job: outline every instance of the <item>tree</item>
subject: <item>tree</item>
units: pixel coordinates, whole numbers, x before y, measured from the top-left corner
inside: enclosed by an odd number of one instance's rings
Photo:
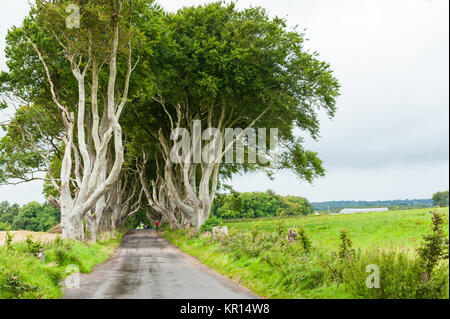
[[[0,203],[0,223],[5,223],[11,225],[13,222],[15,217],[19,214],[20,210],[20,206],[17,204],[10,205],[8,201],[4,201]]]
[[[239,10],[232,4],[214,3],[203,6],[184,8],[173,14],[165,14],[150,0],[76,1],[82,15],[80,28],[66,29],[66,7],[74,1],[37,0],[30,15],[21,27],[10,30],[7,41],[7,61],[10,72],[0,74],[0,90],[6,97],[1,106],[18,100],[16,114],[7,127],[7,134],[0,142],[0,183],[44,179],[48,200],[61,209],[63,237],[83,239],[83,220],[94,235],[99,230],[118,226],[144,209],[149,219],[162,218],[173,227],[190,226],[199,227],[209,216],[221,179],[230,178],[233,174],[263,169],[270,175],[277,169],[291,169],[302,179],[310,182],[325,172],[316,153],[306,150],[295,131],[306,133],[317,139],[319,135],[318,112],[322,110],[333,118],[339,86],[328,64],[319,60],[317,53],[304,50],[304,34],[287,29],[285,20],[277,18],[271,19],[261,7]],[[258,141],[267,145],[277,140],[280,149],[265,152],[263,145],[252,146],[252,128],[272,128],[278,133],[275,139],[258,129]],[[185,152],[172,152],[188,131],[193,132],[206,128],[205,133],[187,139],[189,150]],[[248,158],[258,153],[258,163],[236,156],[236,161],[223,161],[235,145]],[[280,212],[279,197],[274,197],[267,203],[270,214]],[[245,211],[248,216],[265,215],[264,207],[255,207]],[[238,213],[239,197],[230,203],[227,212]],[[200,148],[201,154],[199,163],[196,157]],[[144,198],[150,204],[142,208]],[[280,161],[272,161],[276,154]]]
[[[31,202],[26,205],[21,209],[19,213],[14,219],[12,225],[12,229],[17,230],[24,230],[40,232],[44,232],[48,230],[59,222],[60,215],[58,210],[54,207],[47,203],[43,205],[36,202]]]
[[[122,130],[119,120],[127,103],[132,73],[139,59],[132,54],[139,53],[138,45],[146,45],[136,26],[136,19],[140,22],[146,20],[149,7],[152,1],[82,1],[77,3],[82,13],[81,28],[66,28],[66,7],[74,1],[52,1],[38,0],[21,28],[13,29],[9,36],[15,41],[9,41],[10,67],[14,71],[2,77],[2,89],[31,103],[31,108],[46,108],[46,114],[57,115],[60,131],[54,134],[59,137],[55,148],[49,148],[47,143],[41,149],[34,137],[35,131],[27,130],[27,126],[19,125],[23,142],[32,152],[32,166],[42,166],[46,167],[47,179],[58,194],[58,199],[51,200],[61,207],[63,237],[83,239],[83,220],[96,208],[92,218],[98,222],[103,213],[104,196],[118,180],[124,160],[124,150]],[[27,83],[26,90],[20,88],[21,81],[17,74],[23,67],[24,56],[32,61],[36,70],[38,84]],[[39,126],[42,122],[29,112],[28,117],[38,128],[40,142],[50,133]],[[55,177],[52,170],[52,162],[59,156],[59,178]],[[24,175],[31,172],[18,172]],[[13,152],[6,152],[10,157]]]
[[[288,31],[284,20],[278,18],[270,19],[264,9],[253,8],[240,11],[232,4],[213,3],[203,6],[185,8],[167,16],[165,21],[171,33],[158,65],[164,71],[154,80],[159,95],[149,97],[148,101],[142,104],[143,114],[152,112],[154,116],[148,127],[154,126],[154,119],[160,119],[159,128],[150,134],[156,142],[159,153],[150,165],[156,169],[156,176],[151,184],[143,180],[143,188],[152,185],[152,191],[146,191],[147,197],[152,206],[161,211],[170,212],[173,217],[179,213],[184,221],[197,228],[208,218],[215,197],[220,175],[229,177],[234,173],[262,168],[271,171],[267,160],[254,163],[242,161],[222,164],[224,156],[235,145],[235,141],[243,147],[247,156],[254,151],[248,144],[249,130],[257,125],[263,128],[277,128],[280,148],[280,162],[274,169],[292,169],[300,178],[310,182],[325,173],[318,155],[303,148],[302,139],[294,137],[294,129],[308,132],[313,138],[317,138],[319,133],[318,110],[323,109],[332,117],[335,111],[335,99],[338,94],[339,85],[328,65],[317,59],[317,54],[306,51],[303,47],[304,35],[295,31]],[[188,140],[189,150],[180,154],[171,152],[177,147],[180,137]],[[231,143],[221,138],[226,135],[226,128],[234,129]],[[201,164],[195,159],[197,149],[203,150]],[[204,135],[195,135],[196,128],[200,131],[206,128]],[[146,169],[144,164],[140,169],[144,178]],[[186,138],[186,131],[191,132],[192,136]],[[263,154],[266,159],[271,154]],[[262,139],[268,142],[269,136]],[[175,207],[167,206],[174,203]]]
[[[443,192],[437,192],[432,195],[433,206],[446,207],[449,205],[449,191],[441,191]]]
[[[270,190],[265,192],[242,193],[240,194],[234,191],[229,194],[225,194],[219,193],[215,200],[212,210],[212,214],[217,217],[226,219],[231,218],[253,218],[273,216],[278,216],[283,213],[289,216],[307,215],[313,213],[313,208],[306,198],[295,196],[281,196]]]

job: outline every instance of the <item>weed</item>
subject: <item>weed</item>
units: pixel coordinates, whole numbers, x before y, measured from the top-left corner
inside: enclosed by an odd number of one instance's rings
[[[213,217],[208,218],[202,226],[201,225],[200,231],[203,232],[211,232],[213,227],[218,226],[219,226],[222,224],[222,220],[217,218],[218,217],[213,216]]]
[[[42,294],[39,287],[31,285],[23,280],[20,275],[20,274],[2,269],[0,269],[0,291],[5,299],[11,299],[34,298],[38,298],[42,296]]]
[[[354,255],[354,249],[352,248],[353,244],[349,236],[349,235],[346,230],[341,230],[340,233],[340,242],[338,255],[341,260],[345,260]]]
[[[43,246],[42,244],[39,240],[35,241],[34,242],[32,236],[28,235],[27,236],[25,242],[27,248],[27,252],[31,253],[33,256],[37,257],[43,248]]]
[[[301,227],[298,231],[298,238],[304,251],[308,254],[311,250],[311,242],[305,231],[303,227]]]
[[[423,237],[423,242],[422,246],[417,249],[418,254],[421,260],[425,271],[423,281],[428,282],[434,269],[441,259],[442,260],[448,258],[448,239],[445,235],[443,229],[443,225],[444,221],[441,214],[435,212],[432,217],[431,232]]]
[[[8,251],[14,250],[14,248],[12,244],[13,240],[15,234],[12,234],[8,232],[10,231],[6,231],[6,238],[5,243],[7,248],[7,252]]]

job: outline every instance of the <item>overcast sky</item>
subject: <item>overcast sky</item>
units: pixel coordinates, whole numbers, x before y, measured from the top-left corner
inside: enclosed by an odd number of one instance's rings
[[[324,116],[321,123],[321,140],[317,142],[307,141],[307,148],[319,152],[328,174],[311,185],[300,181],[290,172],[279,172],[271,182],[264,174],[253,174],[235,177],[231,184],[239,191],[263,191],[270,188],[283,195],[291,194],[304,196],[313,201],[342,200],[378,200],[416,198],[430,198],[434,191],[449,189],[449,64],[449,2],[445,0],[237,0],[238,7],[264,6],[270,14],[287,18],[289,25],[307,29],[308,48],[318,51],[322,59],[330,63],[342,85],[336,117],[331,121]],[[7,29],[20,23],[27,12],[28,0],[0,0],[0,69],[5,70],[4,41]],[[5,200],[22,204],[31,200],[43,201],[40,182],[12,187],[0,187],[0,201]],[[159,2],[168,10],[174,11],[180,7],[212,1],[166,0]],[[6,115],[4,111],[0,116],[0,122]]]

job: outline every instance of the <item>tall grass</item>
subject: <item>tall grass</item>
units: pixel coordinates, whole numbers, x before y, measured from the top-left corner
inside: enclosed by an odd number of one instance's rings
[[[114,248],[120,244],[123,235],[118,233],[116,234],[110,234],[101,236],[101,240],[97,242],[89,244],[71,240],[61,240],[59,238],[52,243],[44,245],[45,251],[45,263],[36,257],[35,248],[37,244],[26,243],[16,243],[11,245],[9,250],[4,246],[0,246],[0,299],[53,299],[62,297],[63,293],[60,285],[60,281],[69,274],[66,271],[68,265],[76,265],[82,273],[87,273],[91,271],[94,266],[104,261],[112,255]]]
[[[185,251],[198,257],[202,262],[248,287],[261,296],[272,298],[448,298],[448,259],[440,262],[428,282],[423,279],[424,265],[416,252],[418,246],[422,244],[422,236],[429,231],[431,216],[426,210],[390,212],[337,216],[328,216],[263,220],[253,223],[228,223],[230,230],[230,236],[220,241],[212,241],[209,237],[199,236],[192,238],[184,230],[168,231],[168,238]],[[368,288],[366,282],[369,275],[367,271],[369,265],[376,265],[380,272],[380,288]],[[288,229],[296,226],[301,230],[301,235],[295,243],[287,240]],[[445,217],[444,231],[448,239],[448,209],[444,211]]]

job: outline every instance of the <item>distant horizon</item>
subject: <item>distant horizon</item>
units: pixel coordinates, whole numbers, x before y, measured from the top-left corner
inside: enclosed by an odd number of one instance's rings
[[[313,201],[309,200],[308,197],[296,194],[292,194],[284,195],[278,193],[274,191],[276,195],[284,196],[296,196],[305,198],[312,204],[334,203],[339,202],[366,202],[370,203],[381,202],[406,201],[427,201],[432,200],[432,195],[428,198],[406,198],[384,199],[372,200],[358,199],[348,200],[350,199],[335,200]],[[0,203],[7,201],[11,205],[17,204],[21,206],[25,205],[31,202],[37,202],[42,204],[48,201],[43,198],[40,201],[35,199],[20,203],[16,202],[9,201],[6,199],[0,199]],[[272,189],[268,189],[265,191],[250,191],[238,192],[241,193],[264,193]],[[445,191],[443,190],[436,190],[439,191]]]

